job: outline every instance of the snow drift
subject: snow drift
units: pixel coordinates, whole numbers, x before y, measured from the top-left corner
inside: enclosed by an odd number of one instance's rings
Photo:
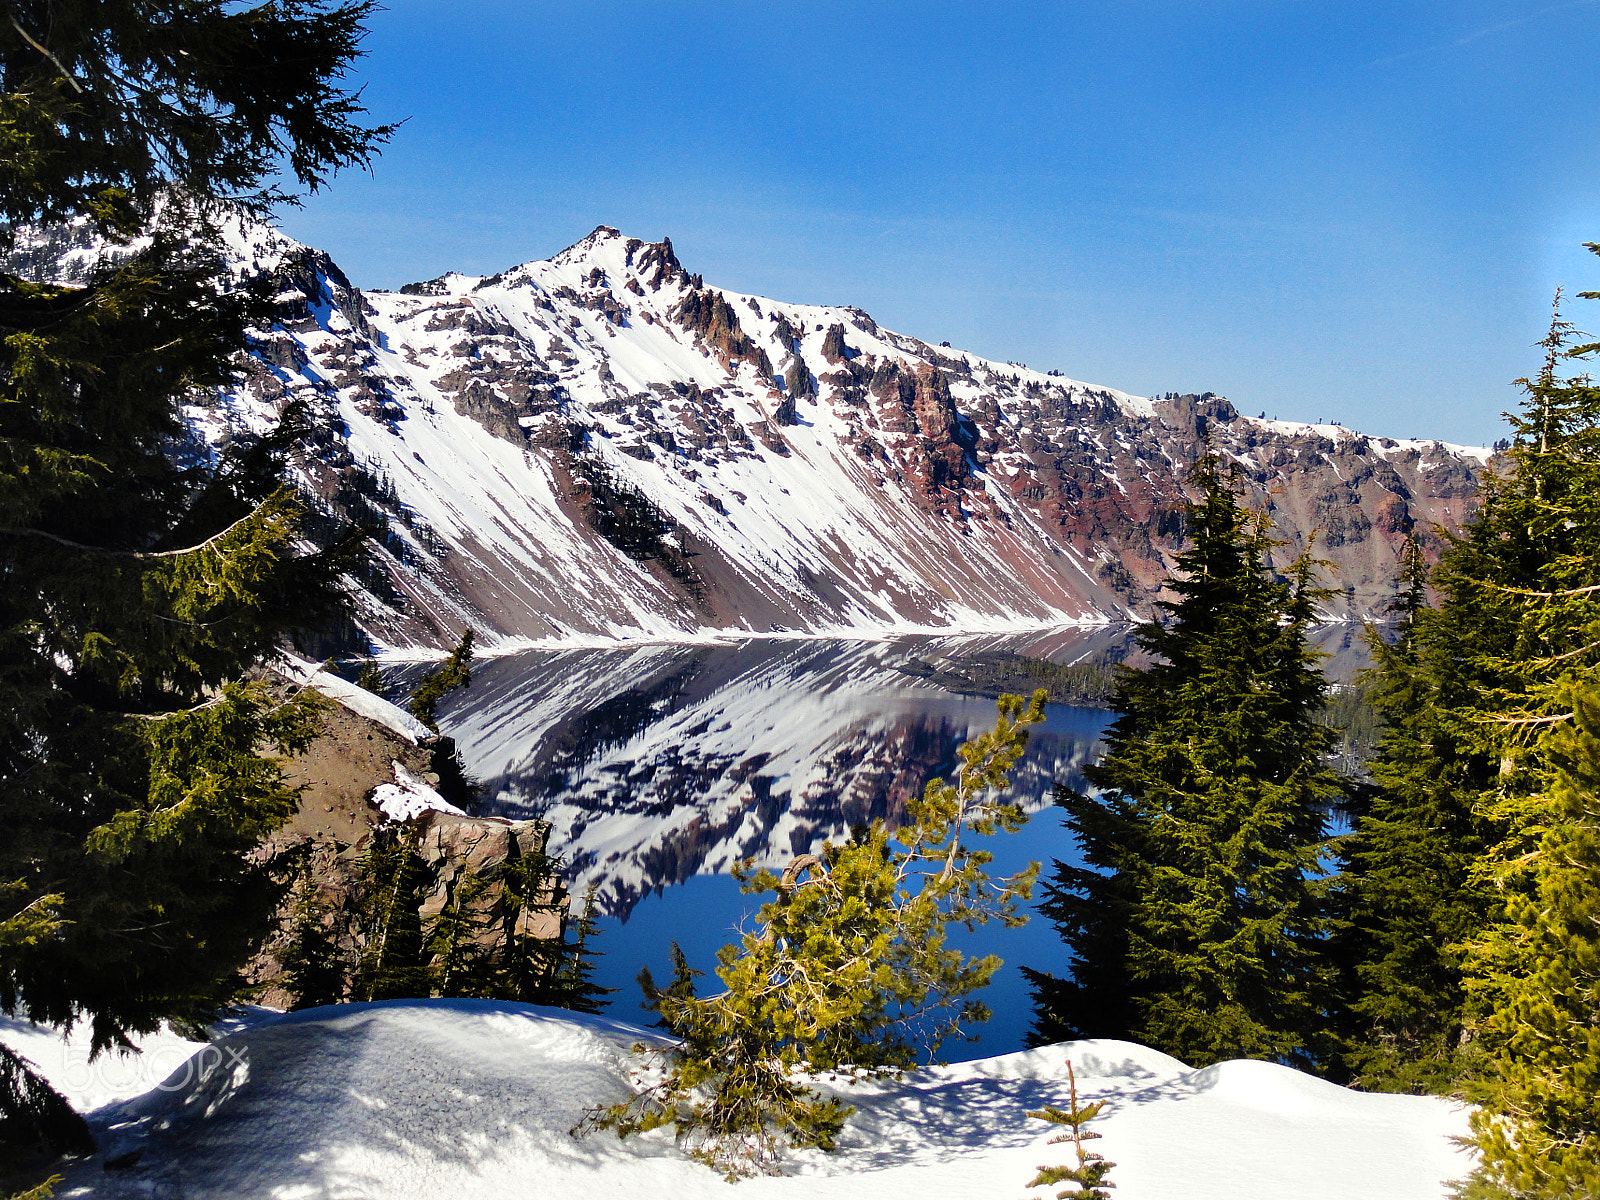
[[[857,1107],[836,1154],[794,1153],[786,1175],[731,1185],[678,1151],[666,1130],[621,1142],[608,1133],[576,1141],[568,1131],[588,1106],[623,1098],[636,1062],[627,1048],[656,1036],[616,1021],[500,1001],[439,1000],[344,1005],[279,1016],[261,1011],[160,1078],[125,1076],[116,1087],[105,1082],[116,1061],[89,1068],[76,1047],[12,1022],[0,1024],[0,1036],[35,1060],[78,1104],[99,1106],[91,1116],[103,1152],[71,1171],[65,1196],[122,1197],[431,1200],[444,1196],[682,1200],[707,1195],[895,1200],[1020,1197],[1037,1164],[1061,1162],[1067,1147],[1044,1145],[1054,1130],[1024,1113],[1066,1099],[1066,1058],[1072,1057],[1082,1095],[1110,1101],[1097,1126],[1121,1200],[1318,1200],[1372,1194],[1391,1200],[1437,1200],[1472,1164],[1450,1139],[1466,1132],[1465,1111],[1442,1099],[1356,1093],[1273,1064],[1237,1061],[1193,1071],[1172,1058],[1130,1043],[1094,1040],[923,1070],[896,1081],[831,1086]],[[172,1066],[173,1040],[157,1038],[149,1046],[159,1066]]]

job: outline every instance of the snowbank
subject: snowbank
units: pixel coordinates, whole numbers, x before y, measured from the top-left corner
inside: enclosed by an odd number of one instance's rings
[[[372,802],[389,821],[403,822],[430,810],[442,811],[463,816],[467,815],[463,810],[445,800],[439,793],[411,772],[399,760],[393,760],[393,769],[397,782],[381,784],[373,791]]]
[[[1038,1164],[1062,1162],[1068,1147],[1044,1145],[1054,1130],[1024,1112],[1066,1099],[1064,1059],[1072,1056],[1083,1096],[1111,1101],[1098,1124],[1120,1200],[1304,1200],[1379,1193],[1388,1200],[1436,1200],[1471,1164],[1449,1139],[1466,1131],[1465,1112],[1444,1100],[1355,1093],[1272,1064],[1236,1061],[1196,1071],[1150,1049],[1123,1042],[1083,1042],[930,1069],[897,1081],[835,1086],[857,1106],[837,1154],[797,1153],[786,1176],[731,1184],[679,1153],[666,1130],[621,1142],[608,1133],[576,1141],[567,1132],[587,1106],[625,1096],[633,1042],[653,1036],[617,1021],[531,1006],[485,1001],[441,1000],[345,1005],[280,1016],[254,1015],[142,1093],[86,1083],[81,1051],[14,1023],[0,1025],[0,1037],[24,1051],[79,1101],[106,1104],[91,1116],[103,1153],[70,1173],[65,1195],[107,1197],[437,1200],[442,1196],[687,1200],[705,1195],[803,1200],[958,1200],[1020,1196]],[[102,1160],[138,1152],[132,1167],[106,1171]],[[151,1046],[170,1063],[169,1038]]]
[[[411,713],[384,699],[323,669],[319,665],[286,653],[280,669],[300,683],[313,689],[359,715],[386,727],[414,745],[434,736],[433,732]]]

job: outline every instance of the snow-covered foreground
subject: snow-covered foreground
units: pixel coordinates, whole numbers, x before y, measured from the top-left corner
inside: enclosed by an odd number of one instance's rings
[[[1467,1131],[1464,1111],[1443,1100],[1355,1093],[1273,1064],[1237,1061],[1195,1071],[1160,1053],[1122,1041],[1082,1042],[924,1070],[902,1080],[838,1086],[857,1108],[837,1152],[793,1155],[789,1175],[730,1184],[678,1151],[666,1130],[623,1142],[606,1133],[575,1141],[567,1132],[588,1105],[626,1096],[631,1044],[652,1035],[608,1019],[509,1003],[452,1000],[346,1005],[281,1016],[258,1011],[189,1060],[171,1036],[151,1038],[139,1070],[126,1060],[86,1064],[81,1040],[67,1043],[14,1022],[0,1022],[0,1037],[28,1056],[77,1104],[89,1107],[103,1153],[72,1171],[62,1195],[109,1197],[437,1200],[445,1196],[684,1200],[705,1195],[910,1200],[1021,1198],[1038,1164],[1064,1162],[1071,1147],[1044,1145],[1054,1130],[1024,1113],[1066,1099],[1066,1057],[1072,1057],[1083,1098],[1108,1098],[1095,1148],[1114,1161],[1118,1200],[1292,1200],[1379,1194],[1389,1200],[1434,1200],[1471,1165],[1450,1139]],[[106,1170],[103,1160],[133,1157],[133,1164]]]

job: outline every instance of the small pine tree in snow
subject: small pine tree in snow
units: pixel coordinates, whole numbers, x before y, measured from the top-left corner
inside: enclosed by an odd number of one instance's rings
[[[1036,1177],[1025,1186],[1029,1188],[1043,1187],[1066,1182],[1077,1186],[1056,1193],[1056,1200],[1078,1197],[1082,1200],[1110,1200],[1106,1190],[1116,1186],[1105,1178],[1115,1163],[1084,1149],[1084,1141],[1100,1138],[1101,1134],[1087,1130],[1085,1126],[1099,1114],[1105,1104],[1105,1100],[1083,1105],[1079,1103],[1073,1067],[1069,1058],[1067,1062],[1070,1091],[1070,1107],[1066,1111],[1049,1106],[1028,1116],[1068,1128],[1051,1140],[1050,1144],[1071,1142],[1075,1148],[1077,1166],[1040,1166]]]
[[[662,1078],[629,1101],[590,1112],[575,1132],[613,1128],[621,1137],[671,1124],[692,1156],[732,1177],[775,1172],[785,1145],[832,1149],[851,1108],[808,1088],[805,1073],[884,1078],[915,1065],[920,1040],[931,1050],[969,1021],[987,1019],[989,1009],[971,997],[1000,967],[997,956],[971,960],[944,942],[951,921],[972,928],[991,919],[1021,925],[1014,905],[1029,894],[1038,864],[1008,880],[992,882],[984,868],[992,856],[963,846],[963,832],[1016,831],[1026,819],[1020,807],[996,800],[1025,745],[1029,727],[1043,720],[1044,690],[1026,703],[1018,696],[1001,696],[996,728],[961,747],[957,782],[930,781],[922,797],[907,804],[908,823],[892,836],[881,821],[855,830],[849,840],[794,859],[781,878],[765,870],[744,875],[746,891],[776,893],[759,911],[756,928],[718,954],[722,994],[696,996],[692,973],[679,953],[672,985],[659,989],[641,972],[647,1002],[679,1044],[665,1055]]]

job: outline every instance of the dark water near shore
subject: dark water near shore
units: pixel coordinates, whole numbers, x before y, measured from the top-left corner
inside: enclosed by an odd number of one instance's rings
[[[1019,654],[1061,664],[1122,661],[1131,651],[1127,628],[1102,628],[1020,636],[914,637],[880,641],[765,639],[710,645],[663,644],[517,654],[476,664],[472,687],[450,697],[440,712],[445,730],[457,738],[469,771],[484,783],[491,813],[552,821],[552,851],[564,856],[575,895],[594,884],[601,916],[599,982],[616,990],[609,1013],[625,1020],[641,1016],[635,975],[646,964],[659,981],[670,976],[669,945],[676,940],[715,991],[715,954],[762,901],[742,894],[728,870],[746,858],[776,868],[858,823],[880,818],[897,825],[906,800],[934,776],[953,773],[956,747],[994,723],[994,700],[949,687],[952,665]],[[1012,794],[1033,816],[1020,833],[983,839],[997,876],[1077,854],[1050,800],[1056,783],[1078,788],[1110,714],[1101,708],[1052,704],[1015,773]],[[953,941],[970,954],[998,953],[1006,964],[982,998],[996,1011],[973,1043],[947,1042],[940,1054],[950,1060],[1020,1050],[1032,1013],[1019,965],[1062,973],[1065,953],[1047,922],[1037,916],[1021,929],[953,930]],[[1347,676],[1360,659],[1354,630],[1336,626],[1324,633],[1331,677]]]

